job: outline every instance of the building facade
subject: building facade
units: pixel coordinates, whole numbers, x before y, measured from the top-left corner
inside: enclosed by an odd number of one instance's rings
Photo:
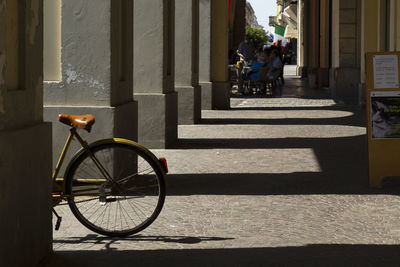
[[[260,25],[259,24],[253,8],[250,3],[246,1],[246,26],[253,28],[259,29],[263,29],[264,28]]]
[[[86,0],[30,0],[24,1],[0,0],[0,150],[0,212],[7,215],[7,220],[0,220],[2,235],[0,258],[0,266],[33,266],[51,251],[52,241],[50,182],[52,165],[59,154],[60,145],[67,132],[56,120],[57,113],[94,113],[97,122],[88,140],[118,136],[136,140],[151,148],[167,148],[177,140],[177,125],[198,123],[201,109],[228,109],[230,105],[230,90],[227,70],[229,49],[242,38],[244,31],[245,3],[241,0],[151,0]],[[400,3],[395,0],[364,1],[358,0],[297,0],[298,56],[298,74],[307,78],[310,88],[330,88],[334,98],[364,102],[365,67],[364,56],[367,51],[400,51]]]
[[[322,1],[312,0],[308,1],[300,0],[298,2],[298,74],[304,77],[308,77],[309,86],[313,88],[330,88],[333,98],[365,104],[365,53],[370,52],[400,51],[400,2],[393,0],[363,1],[359,0],[338,0]]]

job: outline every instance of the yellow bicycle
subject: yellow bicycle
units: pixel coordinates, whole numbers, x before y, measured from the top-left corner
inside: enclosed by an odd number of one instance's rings
[[[157,218],[164,204],[165,196],[166,175],[168,168],[165,158],[158,159],[151,151],[139,144],[130,140],[118,138],[100,140],[90,144],[83,140],[76,129],[83,129],[89,132],[95,121],[94,115],[73,115],[61,114],[57,117],[60,122],[71,126],[69,134],[52,177],[53,183],[53,212],[58,219],[54,228],[59,229],[61,222],[61,218],[57,213],[54,208],[64,200],[68,202],[69,207],[75,216],[84,226],[97,233],[109,236],[125,236],[134,234],[146,228]],[[73,157],[67,167],[63,178],[57,177],[73,138],[76,138],[82,147]]]

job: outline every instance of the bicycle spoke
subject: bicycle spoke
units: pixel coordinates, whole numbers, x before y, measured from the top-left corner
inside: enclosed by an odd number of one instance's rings
[[[68,200],[70,207],[78,219],[89,228],[99,233],[110,235],[125,235],[135,233],[144,229],[156,218],[161,209],[164,199],[163,186],[160,182],[162,178],[158,163],[153,161],[153,156],[143,157],[144,153],[132,146],[109,143],[91,149],[91,153],[96,159],[97,165],[87,152],[76,161],[80,163],[73,166],[72,175],[69,179],[71,196]],[[110,176],[111,182],[104,182],[109,177],[104,177],[103,170]],[[103,171],[99,170],[98,164],[101,164]]]

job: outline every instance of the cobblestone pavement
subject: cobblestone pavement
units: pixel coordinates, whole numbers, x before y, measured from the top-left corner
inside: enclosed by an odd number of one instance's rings
[[[272,98],[232,96],[230,111],[203,111],[200,125],[179,125],[179,140],[173,148],[166,150],[153,150],[156,154],[167,158],[170,170],[168,192],[165,205],[159,217],[151,226],[138,235],[123,239],[117,239],[100,236],[84,228],[71,214],[67,206],[56,208],[64,218],[60,231],[54,232],[54,254],[46,259],[41,266],[400,266],[400,200],[397,188],[393,186],[387,189],[372,189],[368,187],[367,166],[367,153],[365,131],[365,109],[332,101],[324,90],[306,90],[301,81],[288,73],[281,97]]]

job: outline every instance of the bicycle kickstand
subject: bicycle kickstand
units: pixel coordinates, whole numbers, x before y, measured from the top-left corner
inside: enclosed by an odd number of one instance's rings
[[[52,211],[57,218],[56,225],[55,224],[55,229],[56,231],[59,230],[62,219],[62,217],[58,215],[54,208],[52,208]]]

